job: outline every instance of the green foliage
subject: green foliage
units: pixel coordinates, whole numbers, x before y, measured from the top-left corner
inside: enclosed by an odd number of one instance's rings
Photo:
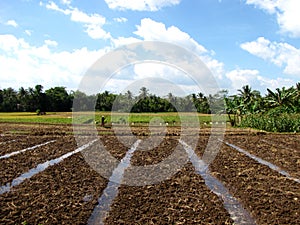
[[[226,104],[226,111],[232,126],[251,127],[257,129],[275,132],[299,132],[300,110],[300,83],[297,83],[295,87],[286,88],[284,87],[280,89],[278,88],[274,91],[267,89],[268,93],[265,97],[261,97],[258,91],[252,91],[248,85],[244,86],[239,92],[239,95],[230,96],[225,98]]]
[[[261,130],[263,130],[271,132],[300,132],[300,114],[291,114],[285,113],[273,115],[268,113],[266,114],[255,114],[249,115],[244,118],[241,123],[241,127],[249,127]]]
[[[127,122],[123,114],[112,118],[106,115],[106,123],[137,123],[142,124],[147,123],[159,113],[163,113],[167,112],[172,113],[163,118],[166,123],[171,124],[178,124],[178,117],[177,112],[197,112],[205,114],[223,114],[226,112],[229,120],[232,126],[240,126],[279,132],[299,132],[300,96],[300,82],[293,87],[287,88],[278,88],[274,91],[267,89],[267,95],[263,97],[258,91],[254,90],[248,85],[244,86],[239,90],[237,95],[228,96],[228,91],[222,90],[215,94],[206,96],[202,93],[188,95],[179,97],[175,96],[171,93],[164,97],[157,96],[150,93],[146,87],[141,87],[139,95],[135,96],[129,91],[124,94],[114,94],[107,91],[95,95],[91,95],[78,91],[68,93],[64,87],[56,87],[48,89],[44,93],[42,85],[37,85],[33,88],[24,89],[22,86],[17,92],[11,88],[0,90],[0,112],[36,112],[39,114],[47,112],[71,111],[73,106],[73,111],[77,112],[85,111],[88,113],[95,111],[112,111],[115,113],[130,113],[131,115]],[[0,118],[0,121],[14,120],[18,121],[33,122],[37,121],[54,123],[58,122],[67,123],[71,123],[72,119],[68,118],[61,119],[44,116],[44,118]],[[89,117],[76,118],[78,123],[100,123],[101,119],[98,115],[94,116],[89,113]],[[211,118],[201,122],[209,123]],[[145,113],[152,114],[146,117]]]
[[[49,90],[43,91],[43,85],[37,85],[33,88],[29,87],[28,89],[21,87],[17,92],[11,88],[0,90],[0,112],[36,112],[38,109],[40,112],[53,111],[51,112],[60,111],[70,111],[72,106],[72,101],[73,97],[72,93],[68,94],[64,87],[60,87],[50,88]]]

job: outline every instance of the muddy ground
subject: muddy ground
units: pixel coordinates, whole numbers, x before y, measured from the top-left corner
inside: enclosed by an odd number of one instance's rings
[[[53,166],[25,181],[8,192],[0,195],[0,224],[21,224],[25,222],[29,224],[86,224],[103,191],[108,183],[108,179],[114,168],[125,155],[127,151],[137,138],[146,140],[150,134],[149,129],[138,127],[132,128],[132,135],[127,138],[125,130],[122,139],[116,138],[112,129],[99,127],[97,130],[102,144],[112,157],[101,166],[96,163],[107,155],[93,155],[93,146],[81,153],[76,154]],[[187,163],[166,180],[154,184],[142,186],[134,186],[120,185],[119,193],[113,202],[105,223],[112,224],[232,224],[233,220],[223,206],[222,200],[207,188],[201,176],[196,173],[191,163]],[[221,181],[229,190],[231,194],[239,200],[252,216],[258,224],[300,224],[299,216],[300,200],[300,184],[287,178],[266,166],[260,164],[228,146],[222,144],[219,152],[209,168],[212,174]],[[57,141],[19,154],[6,159],[1,159],[0,186],[8,183],[18,176],[41,163],[60,156],[77,148],[72,126],[66,125],[44,125],[0,123],[0,155],[17,151],[51,140]],[[300,178],[300,135],[292,134],[272,134],[248,130],[227,129],[224,140],[242,148],[253,154],[278,166],[290,173],[294,178]],[[135,152],[131,160],[132,166],[156,165],[171,155],[180,137],[180,129],[171,127],[167,129],[167,134],[157,146],[143,145]],[[191,140],[199,136],[196,151],[197,155],[201,157],[209,139],[210,129],[204,129],[198,134],[189,133]],[[103,169],[107,165],[111,165],[102,176],[94,170]]]

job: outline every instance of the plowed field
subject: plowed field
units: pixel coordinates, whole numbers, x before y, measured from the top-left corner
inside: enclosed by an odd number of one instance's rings
[[[256,224],[300,224],[300,134],[272,134],[245,130],[231,129],[227,130],[219,152],[205,173],[210,175],[228,190],[228,197],[235,199],[240,205],[230,205],[231,211],[241,206],[250,217],[238,218],[229,211],[223,196],[215,191],[198,168],[188,160],[177,172],[160,182],[136,186],[115,183],[108,177],[113,174],[116,167],[128,157],[129,146],[133,146],[134,142],[129,138],[126,146],[115,136],[112,128],[98,128],[99,140],[84,147],[76,145],[72,125],[47,125],[0,123],[0,130],[0,224]],[[179,142],[181,129],[174,127],[168,128],[167,134],[160,137],[162,141],[156,146],[146,148],[143,144],[148,138],[149,130],[141,127],[132,127],[132,134],[142,141],[132,153],[120,179],[139,179],[139,177],[128,177],[132,170],[142,166],[157,165],[172,154],[176,146],[180,146],[182,155],[187,155]],[[97,160],[105,155],[99,155],[88,163],[85,156],[93,155],[98,142],[102,142],[108,152],[117,160],[117,164],[109,164],[112,168],[107,169],[107,175],[103,176],[93,169],[106,165],[97,165]],[[197,133],[189,133],[191,142],[199,137],[194,155],[201,159],[209,139],[210,129],[204,129]],[[91,217],[96,206],[101,208],[101,197],[109,203],[103,218],[96,220]],[[241,149],[256,157],[255,159],[237,150]],[[108,188],[114,188],[115,195],[109,195]],[[29,171],[34,171],[34,175],[27,177]]]

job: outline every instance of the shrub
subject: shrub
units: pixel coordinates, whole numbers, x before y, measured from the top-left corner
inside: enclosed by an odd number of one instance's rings
[[[252,114],[245,117],[243,119],[241,123],[241,127],[250,127],[256,129],[268,131],[273,132],[300,132],[300,114],[276,113],[272,112],[264,114]]]

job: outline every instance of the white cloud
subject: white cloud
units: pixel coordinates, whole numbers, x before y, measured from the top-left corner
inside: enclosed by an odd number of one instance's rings
[[[65,5],[70,5],[72,1],[73,0],[61,0],[61,3]]]
[[[256,5],[255,6],[266,11],[270,14],[272,14],[276,15],[278,24],[280,27],[281,32],[289,34],[292,37],[300,37],[300,15],[299,11],[300,7],[300,1],[298,0],[246,0],[246,4]]]
[[[245,85],[249,84],[249,85],[253,84],[259,74],[259,71],[257,70],[247,70],[237,69],[226,73],[226,77],[231,81],[231,88],[235,91]]]
[[[28,34],[26,35],[30,36],[32,35],[32,31],[28,30],[23,31],[26,33],[24,34]]]
[[[267,89],[267,88],[272,89],[279,88],[284,86],[286,87],[290,87],[294,85],[295,81],[293,80],[279,77],[274,79],[263,77],[258,70],[236,69],[226,73],[226,77],[230,80],[231,84],[230,88],[229,86],[230,93],[236,93],[238,89],[240,89],[244,86],[249,84],[252,88],[261,92],[261,94],[265,94]]]
[[[267,88],[271,89],[275,90],[273,89],[284,87],[290,87],[294,85],[295,85],[295,81],[290,79],[284,78],[279,77],[275,79],[265,78],[267,77],[258,76],[257,78],[260,83],[261,86],[264,87],[264,91],[266,92]]]
[[[57,4],[52,1],[49,2],[44,6],[48,9],[58,11],[63,13],[66,14],[65,11],[65,10],[59,8]],[[43,4],[44,3],[40,2],[40,5],[43,6]]]
[[[111,36],[109,32],[107,32],[102,28],[106,21],[105,17],[95,13],[89,15],[81,11],[77,8],[72,7],[68,5],[68,8],[66,9],[59,8],[58,4],[57,6],[53,1],[51,1],[46,4],[46,9],[57,11],[69,16],[70,16],[71,21],[75,22],[82,23],[85,28],[85,31],[91,38],[96,39],[107,39],[111,38]]]
[[[179,4],[181,0],[105,0],[105,1],[110,9],[119,10],[125,10],[144,11],[157,11],[164,7],[170,6],[177,5]]]
[[[137,26],[137,30],[133,33],[137,35],[147,41],[160,41],[172,43],[185,48],[198,55],[200,58],[208,67],[217,78],[222,79],[224,72],[224,64],[215,59],[211,57],[214,53],[208,51],[205,47],[201,45],[196,41],[187,33],[182,31],[178,28],[174,26],[166,27],[165,24],[151,20],[150,18],[145,18],[141,20],[141,24]]]
[[[164,64],[160,63],[151,63],[147,62],[149,63],[134,64],[134,78],[137,79],[142,79],[152,77],[164,79],[171,81],[178,85],[195,85],[195,82],[186,74],[180,70],[169,65]]]
[[[41,46],[32,46],[22,39],[19,39],[12,35],[0,35],[0,75],[1,85],[7,87],[19,88],[21,86],[25,87],[32,86],[39,83],[48,88],[55,86],[66,86],[72,89],[76,89],[81,79],[84,72],[100,57],[108,50],[103,49],[96,51],[90,51],[86,48],[77,49],[70,52],[64,51],[56,52],[49,47],[57,45],[56,41],[44,40],[45,44]]]
[[[55,47],[59,44],[55,41],[51,40],[45,40],[44,43],[48,46],[53,46]]]
[[[271,42],[263,37],[259,37],[258,39],[254,41],[241,44],[241,48],[256,56],[261,58],[274,64],[279,67],[284,67],[284,73],[291,75],[295,75],[300,77],[300,49],[298,49],[293,46],[286,43]]]
[[[117,47],[141,41],[158,41],[175,44],[184,48],[192,52],[192,54],[196,54],[212,72],[217,79],[224,79],[224,64],[213,58],[214,53],[205,49],[204,47],[191,38],[189,34],[182,31],[178,28],[174,26],[167,27],[162,23],[154,21],[148,18],[141,19],[140,25],[136,26],[137,30],[132,33],[136,34],[139,38],[127,37],[129,38],[121,37],[112,40],[113,46]],[[187,77],[177,70],[173,69],[169,66],[147,63],[145,64],[138,64],[134,66],[134,70],[130,74],[135,74],[134,79],[142,80],[146,77],[156,77],[174,81],[185,90],[194,91],[199,91],[199,87],[192,82],[191,78]],[[201,83],[209,82],[211,78],[206,72],[204,74],[205,69],[201,72],[198,71],[199,75],[198,80]],[[185,61],[181,61],[180,68],[184,66],[190,69],[190,72],[195,70],[192,62],[187,59]],[[205,89],[210,93],[214,93],[214,91],[217,87],[215,84],[213,88],[206,85]],[[121,76],[126,76],[123,72]],[[178,58],[182,58],[181,54]],[[120,79],[124,79],[124,77],[120,77]],[[127,79],[131,79],[128,76]],[[177,65],[176,61],[174,64]]]
[[[128,21],[128,19],[123,17],[117,17],[119,18],[114,18],[114,21],[121,23],[124,23]]]
[[[137,31],[133,32],[135,34],[142,38],[146,41],[163,41],[173,43],[186,48],[198,54],[208,53],[207,52],[207,50],[201,45],[197,43],[194,39],[189,36],[189,34],[182,31],[176,27],[175,26],[171,26],[167,28],[166,28],[165,24],[158,22],[151,20],[153,19],[147,18],[145,18],[141,20],[141,24],[137,26]]]
[[[16,28],[17,26],[18,28],[18,25],[16,21],[14,20],[8,20],[5,24],[9,26],[12,26]]]
[[[136,94],[138,94],[141,87],[145,87],[150,90],[151,93],[161,96],[167,96],[167,94],[171,92],[175,95],[180,96],[185,96],[193,92],[199,92],[200,90],[198,86],[192,78],[188,75],[177,68],[172,66],[161,63],[146,62],[134,64],[124,68],[116,73],[114,77],[107,83],[105,89],[109,89],[111,91],[116,92],[116,90],[120,91],[125,92],[129,90]]]
[[[116,48],[121,46],[130,44],[142,41],[143,40],[132,37],[127,37],[129,38],[123,37],[117,37],[119,38],[114,38],[112,39],[112,43],[113,47],[115,47]]]
[[[224,75],[224,63],[219,61],[215,59],[214,59],[208,55],[204,56],[199,57],[202,59],[202,60],[210,70],[217,80],[221,81],[223,79]]]
[[[275,13],[276,11],[276,9],[278,2],[277,0],[273,1],[275,0],[246,0],[246,4],[252,4],[261,9],[265,10],[269,13]]]

